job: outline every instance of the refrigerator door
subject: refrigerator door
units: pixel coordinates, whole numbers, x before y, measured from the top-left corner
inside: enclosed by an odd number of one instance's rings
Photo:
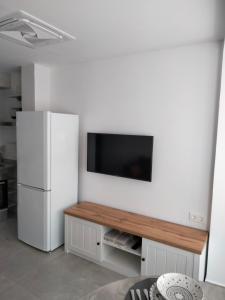
[[[50,124],[51,112],[18,112],[17,115],[17,155],[18,177],[18,183],[46,190],[51,190],[50,179]]]
[[[51,192],[47,191],[43,191],[39,189],[27,187],[19,184],[18,187],[18,238],[26,243],[39,249],[45,251],[51,251],[50,230],[50,212]]]

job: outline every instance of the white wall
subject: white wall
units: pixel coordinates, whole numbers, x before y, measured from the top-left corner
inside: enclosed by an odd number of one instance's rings
[[[205,223],[199,228],[207,228],[210,207],[215,126],[217,117],[217,98],[219,70],[221,47],[221,43],[211,43],[147,53],[81,64],[55,69],[52,75],[52,100],[51,107],[53,111],[80,114],[80,151],[79,200],[93,201],[115,207],[156,217],[191,226],[196,225],[189,223],[189,212],[197,213],[204,217]],[[154,135],[153,175],[151,183],[91,173],[86,172],[86,137],[88,131],[97,132],[140,134]]]
[[[35,110],[40,111],[47,110],[49,109],[51,93],[50,94],[51,82],[51,72],[49,67],[47,66],[42,65],[38,64],[35,64]]]
[[[22,104],[23,110],[28,111],[36,110],[37,111],[41,111],[48,110],[50,105],[50,101],[51,93],[50,94],[51,86],[51,71],[49,67],[43,65],[37,64],[30,64],[22,66]]]
[[[22,66],[21,71],[22,92],[22,109],[25,110],[34,110],[35,106],[35,88],[34,69],[34,64],[30,64],[28,65]]]
[[[210,234],[209,247],[208,258],[207,277],[207,281],[220,285],[225,286],[225,272],[224,265],[225,259],[224,255],[225,251],[225,233],[224,229],[225,225],[225,186],[224,182],[225,174],[225,59],[225,50],[224,48],[223,59],[223,64],[221,85],[221,89],[219,110],[218,131],[217,135],[216,156],[215,164],[214,181],[213,191],[212,210],[211,219]]]

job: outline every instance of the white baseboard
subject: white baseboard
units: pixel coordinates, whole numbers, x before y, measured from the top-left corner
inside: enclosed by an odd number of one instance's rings
[[[216,285],[221,287],[225,287],[225,284],[224,283],[220,283],[209,279],[206,277],[205,282]]]

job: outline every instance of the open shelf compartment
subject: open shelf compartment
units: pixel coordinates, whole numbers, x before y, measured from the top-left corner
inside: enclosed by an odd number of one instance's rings
[[[105,231],[103,240],[103,244],[113,247],[137,256],[141,257],[141,252],[142,240],[140,237],[127,233],[119,231],[114,229],[106,228]]]
[[[103,264],[113,270],[120,273],[125,275],[129,274],[129,276],[136,276],[140,275],[141,269],[141,258],[142,242],[142,238],[119,231],[108,227],[104,227],[104,231],[102,243],[103,249]],[[136,245],[135,249],[132,248],[134,245]]]
[[[136,250],[134,250],[131,248],[124,246],[119,245],[112,242],[111,241],[103,240],[103,244],[116,248],[129,253],[137,256],[141,257],[141,247],[140,247]]]
[[[111,269],[124,275],[135,276],[139,276],[141,272],[141,257],[124,251],[120,249],[115,248],[105,244],[104,247],[104,255],[103,262],[105,266]]]

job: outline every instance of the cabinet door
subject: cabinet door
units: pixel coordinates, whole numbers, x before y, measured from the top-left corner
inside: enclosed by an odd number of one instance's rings
[[[99,261],[101,260],[101,256],[102,234],[102,226],[97,224],[74,217],[66,216],[66,239],[65,244],[66,252],[72,252],[80,254],[93,259]]]
[[[141,275],[160,275],[169,272],[175,272],[185,274],[192,277],[193,275],[194,258],[194,254],[183,250],[172,247],[156,242],[145,239],[142,239],[142,256]]]

